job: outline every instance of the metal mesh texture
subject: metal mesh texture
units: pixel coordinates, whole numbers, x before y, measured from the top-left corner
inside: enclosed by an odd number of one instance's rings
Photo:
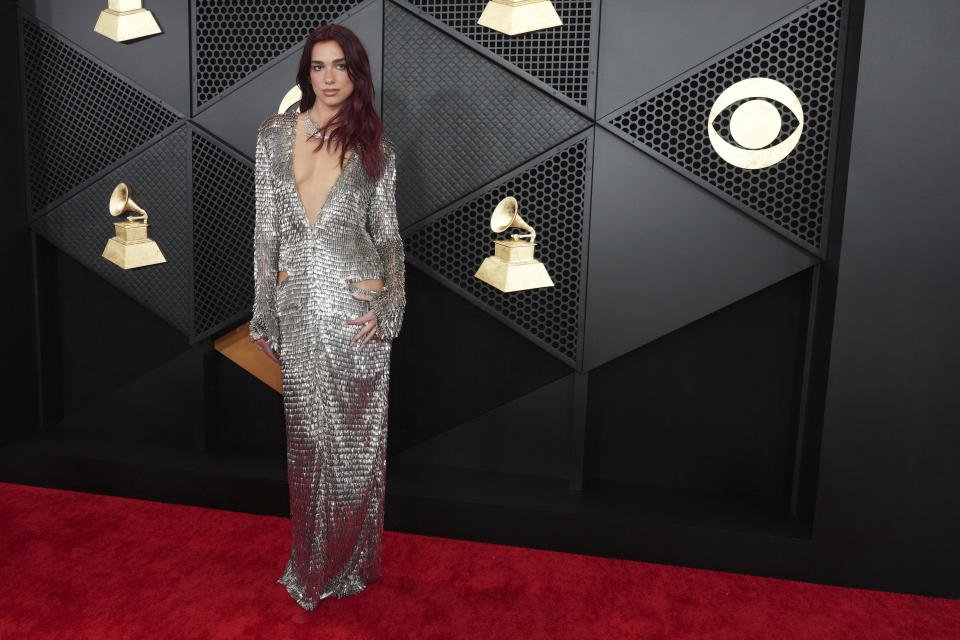
[[[21,18],[25,110],[27,118],[29,183],[32,214],[49,206],[103,169],[177,122],[178,116],[159,102],[135,88],[118,76],[63,41],[52,31],[29,18]]]
[[[206,135],[194,130],[192,134],[192,153],[194,221],[193,244],[195,257],[194,298],[196,337],[203,337],[221,328],[224,324],[249,311],[253,301],[253,235],[255,214],[253,168],[252,163],[222,148]]]
[[[497,313],[575,367],[581,352],[581,309],[584,302],[583,283],[587,187],[589,177],[588,164],[592,156],[593,130],[575,138],[514,176],[500,181],[478,196],[412,228],[404,236],[408,258],[438,275]],[[497,203],[508,194],[519,198],[519,215],[537,231],[536,258],[542,261],[556,286],[504,293],[473,276],[485,258],[493,253],[495,236],[489,231],[490,217]],[[500,235],[508,238],[510,231]]]
[[[739,203],[748,211],[775,224],[803,246],[818,250],[823,242],[823,224],[840,34],[841,0],[827,0],[816,5],[797,17],[681,81],[618,111],[604,119],[630,141],[645,146]],[[733,83],[752,77],[770,78],[786,84],[800,99],[805,116],[804,131],[796,148],[782,162],[763,169],[745,170],[727,163],[716,154],[707,137],[707,118],[716,97]],[[791,133],[796,124],[796,118],[784,115],[784,126],[778,142]],[[721,135],[728,137],[729,109],[718,120]]]
[[[593,0],[552,0],[564,26],[510,36],[476,24],[488,0],[468,0],[452,2],[448,0],[407,0],[412,4],[558,91],[580,105],[587,106],[593,103],[590,87],[591,56],[591,30],[595,13]]]
[[[161,317],[188,337],[193,334],[193,301],[191,296],[193,263],[191,236],[193,232],[190,212],[187,128],[184,124],[50,211],[37,218],[30,224],[36,232],[79,262]],[[111,193],[119,182],[126,182],[134,201],[148,212],[148,234],[158,245],[166,259],[165,263],[125,270],[102,257],[107,240],[115,234],[113,223],[126,218],[126,214],[113,218],[108,209]],[[109,319],[105,319],[104,330],[111,330]]]
[[[200,107],[307,37],[312,29],[331,22],[358,4],[362,0],[333,0],[319,1],[291,0],[195,0],[194,28],[195,38],[195,104]]]
[[[384,59],[384,118],[386,131],[398,147],[398,218],[401,230],[429,216],[589,126],[591,122],[573,110],[404,9],[387,2],[385,6]]]

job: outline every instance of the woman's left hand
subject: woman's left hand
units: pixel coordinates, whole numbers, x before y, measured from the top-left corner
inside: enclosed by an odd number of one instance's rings
[[[361,347],[374,337],[377,326],[377,320],[373,311],[369,311],[356,319],[346,321],[346,324],[364,325],[354,336],[351,340],[351,344],[358,340],[363,339],[359,346]],[[353,294],[354,299],[369,301],[371,299]]]

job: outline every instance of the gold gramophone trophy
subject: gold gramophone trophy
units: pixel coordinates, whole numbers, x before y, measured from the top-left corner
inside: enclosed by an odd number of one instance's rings
[[[101,256],[125,269],[129,269],[166,262],[166,260],[155,241],[147,237],[147,213],[130,198],[129,189],[125,183],[119,183],[111,194],[109,209],[112,216],[117,216],[129,210],[141,214],[128,216],[126,221],[114,223],[116,236],[109,239]]]
[[[511,228],[519,228],[530,232],[525,234],[512,234],[511,239],[495,240],[495,255],[486,258],[474,276],[504,292],[509,292],[544,287],[555,286],[543,264],[534,258],[536,232],[531,226],[524,222],[518,214],[518,203],[514,197],[508,196],[500,201],[493,212],[490,223],[491,228],[496,234]]]

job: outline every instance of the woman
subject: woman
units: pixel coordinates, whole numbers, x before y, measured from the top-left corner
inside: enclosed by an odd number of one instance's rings
[[[267,355],[281,364],[286,426],[292,543],[286,569],[278,581],[303,608],[311,611],[322,598],[355,594],[380,577],[383,522],[390,346],[400,329],[405,304],[403,248],[395,212],[395,150],[381,135],[382,124],[373,107],[373,86],[368,57],[357,37],[342,25],[327,25],[314,30],[305,44],[296,80],[301,90],[300,114],[277,114],[266,119],[259,127],[256,150],[255,297],[249,335]]]

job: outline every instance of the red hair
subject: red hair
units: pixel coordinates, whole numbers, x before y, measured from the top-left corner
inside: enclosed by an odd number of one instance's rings
[[[298,68],[297,82],[302,94],[299,107],[301,112],[306,112],[315,104],[316,96],[310,81],[312,50],[315,43],[329,41],[337,41],[344,53],[348,73],[354,85],[353,93],[341,106],[327,124],[320,128],[321,142],[314,151],[318,151],[323,145],[323,137],[329,136],[329,142],[341,147],[340,162],[342,167],[348,150],[359,152],[368,175],[375,179],[379,177],[385,165],[385,159],[381,148],[382,122],[374,107],[374,86],[368,56],[361,42],[349,28],[335,24],[327,24],[314,29],[305,42]]]

